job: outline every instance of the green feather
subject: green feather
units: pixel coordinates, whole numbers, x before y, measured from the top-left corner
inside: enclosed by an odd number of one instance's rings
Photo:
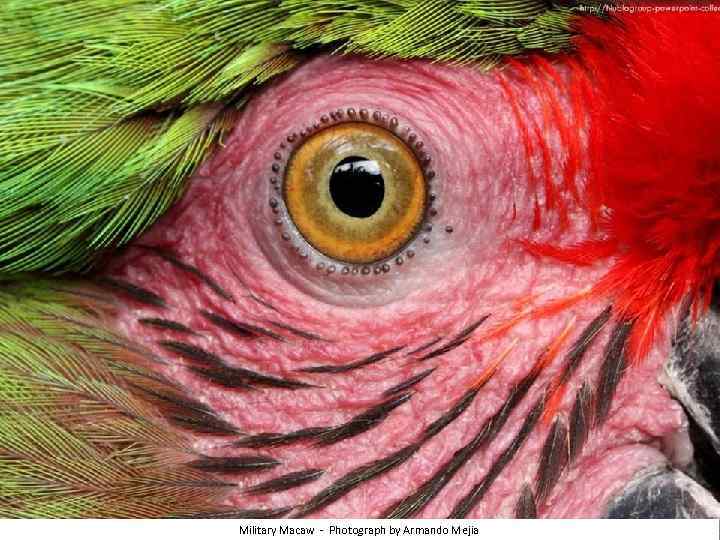
[[[185,403],[183,413],[193,417],[182,394],[151,371],[153,357],[105,328],[104,322],[113,311],[113,304],[86,285],[58,283],[20,280],[2,284],[0,290],[0,517],[150,517],[192,515],[224,510],[214,503],[229,487],[186,465],[194,456],[190,437],[170,427],[165,418],[178,412],[157,396],[172,396]]]
[[[491,66],[503,56],[534,50],[557,51],[569,46],[571,11],[542,0],[324,0],[79,0],[5,0],[0,7],[3,44],[0,48],[0,273],[82,271],[88,269],[99,251],[126,243],[146,229],[182,195],[188,178],[231,129],[246,90],[296,66],[305,55],[325,48],[331,51],[361,53],[377,57],[423,58]]]

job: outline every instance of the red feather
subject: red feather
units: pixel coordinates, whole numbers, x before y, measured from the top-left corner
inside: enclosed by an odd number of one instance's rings
[[[573,95],[582,96],[588,93],[590,163],[585,204],[597,228],[583,245],[564,247],[525,243],[532,253],[584,266],[602,260],[612,260],[609,271],[594,287],[592,295],[611,298],[618,316],[637,321],[630,339],[630,357],[637,362],[647,354],[670,310],[688,298],[696,313],[707,308],[713,284],[720,276],[720,38],[720,13],[671,13],[621,14],[609,21],[587,17],[579,21],[577,42],[578,75]]]

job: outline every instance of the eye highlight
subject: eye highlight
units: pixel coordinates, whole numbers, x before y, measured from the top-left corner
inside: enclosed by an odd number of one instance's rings
[[[392,256],[415,236],[424,218],[428,200],[426,180],[417,157],[405,142],[385,128],[364,122],[344,122],[323,129],[313,134],[294,151],[285,170],[282,194],[291,220],[305,240],[321,253],[337,261],[355,264],[370,264]]]

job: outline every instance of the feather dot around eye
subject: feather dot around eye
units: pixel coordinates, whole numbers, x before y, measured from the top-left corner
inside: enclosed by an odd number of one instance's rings
[[[433,205],[438,198],[431,190],[436,178],[431,159],[417,135],[408,127],[401,126],[398,120],[380,111],[349,108],[323,115],[308,127],[288,135],[273,155],[270,205],[281,239],[288,244],[317,271],[343,277],[376,275],[390,272],[391,265],[400,266],[414,256],[416,243],[429,244],[430,219],[438,214]]]

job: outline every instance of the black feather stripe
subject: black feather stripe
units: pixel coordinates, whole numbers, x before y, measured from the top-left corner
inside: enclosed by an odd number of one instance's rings
[[[627,365],[626,346],[628,338],[633,326],[633,322],[625,321],[620,321],[613,330],[604,353],[604,360],[601,366],[595,401],[594,422],[595,427],[601,427],[606,420],[611,409],[615,393]]]
[[[245,490],[248,494],[265,494],[286,491],[312,482],[318,479],[323,475],[325,471],[318,469],[309,469],[305,470],[292,472],[276,478],[274,478],[251,487]]]
[[[275,327],[286,331],[294,335],[308,340],[315,341],[322,341],[327,342],[330,341],[316,334],[300,329],[294,327],[286,324],[275,321],[266,320],[265,322],[270,325]]]
[[[275,519],[280,518],[288,514],[292,509],[292,507],[284,507],[282,508],[274,508],[266,509],[262,508],[252,509],[235,509],[222,512],[205,512],[176,516],[182,519]]]
[[[181,270],[194,276],[207,286],[220,297],[229,301],[234,302],[233,296],[222,288],[218,283],[196,267],[180,260],[176,254],[169,250],[153,246],[138,245],[135,247],[145,249],[157,255],[172,265]]]
[[[216,417],[210,413],[206,414],[198,413],[177,413],[175,414],[169,414],[165,415],[167,420],[178,428],[193,432],[199,435],[218,436],[223,436],[236,435],[241,432],[233,429],[232,425]]]
[[[331,428],[325,427],[311,427],[288,433],[263,433],[247,436],[233,444],[234,447],[258,448],[280,446],[314,438]]]
[[[238,321],[207,310],[200,310],[201,315],[215,326],[240,337],[247,338],[267,337],[280,342],[286,341],[284,337],[276,333],[261,327]]]
[[[586,353],[608,321],[612,311],[612,307],[608,306],[596,317],[591,321],[578,338],[572,345],[566,356],[560,382],[562,384],[566,383],[576,371],[580,365]]]
[[[455,402],[451,408],[426,427],[419,441],[423,444],[441,432],[445,427],[451,423],[465,411],[472,403],[476,397],[480,389],[478,388],[472,388],[467,391]]]
[[[482,448],[494,440],[516,407],[526,395],[539,374],[541,363],[536,361],[535,367],[512,389],[508,398],[499,411],[484,423],[469,443],[455,452],[434,474],[412,493],[398,502],[392,505],[384,512],[383,517],[387,518],[402,519],[409,518],[417,514],[444,488],[463,466],[469,460]]]
[[[416,442],[401,449],[384,458],[376,460],[358,467],[312,497],[309,501],[298,507],[296,511],[291,517],[296,518],[303,518],[325,507],[341,498],[348,493],[368,481],[399,466],[415,454],[420,447],[420,443]]]
[[[389,416],[391,412],[409,400],[412,396],[412,392],[407,392],[390,398],[354,417],[347,422],[339,426],[334,427],[319,434],[316,445],[321,446],[327,446],[358,435],[363,433],[375,427]]]
[[[259,471],[273,468],[281,464],[278,460],[268,456],[258,455],[243,455],[245,456],[225,457],[217,457],[203,456],[188,463],[188,466],[194,469],[215,474],[238,474]]]
[[[568,436],[568,430],[561,418],[556,418],[552,425],[544,443],[536,478],[536,487],[535,491],[538,504],[541,503],[547,498],[559,479],[565,466],[567,465],[569,459]]]
[[[202,403],[182,396],[176,393],[155,391],[132,383],[132,387],[160,401],[162,405],[161,412],[167,420],[177,426],[199,434],[224,436],[241,434],[236,427],[216,416],[214,412]]]
[[[495,481],[515,456],[522,447],[541,416],[545,404],[543,400],[539,400],[534,406],[526,417],[519,431],[510,444],[502,453],[499,458],[495,461],[485,477],[472,488],[456,505],[451,513],[448,517],[450,519],[464,519],[482,499]]]
[[[426,350],[432,347],[441,341],[444,337],[436,337],[420,346],[408,352],[406,356],[411,356],[417,354]]]
[[[521,494],[516,504],[515,513],[515,517],[518,519],[536,519],[538,516],[537,509],[535,501],[535,497],[529,484],[525,483],[521,490]]]
[[[197,346],[183,342],[171,340],[163,340],[158,342],[161,347],[167,351],[177,354],[185,359],[190,361],[195,365],[205,367],[220,367],[224,366],[224,362],[220,357]]]
[[[292,390],[317,387],[314,385],[293,379],[276,377],[237,367],[222,366],[220,367],[191,367],[190,370],[194,373],[214,384],[229,389],[252,389],[256,386],[265,386],[275,388]]]
[[[317,446],[328,446],[361,434],[372,429],[388,417],[389,414],[412,397],[411,391],[406,393],[391,397],[360,414],[352,418],[343,424],[320,433],[317,438]]]
[[[297,509],[297,513],[292,517],[305,517],[321,509],[334,502],[361,485],[401,465],[409,459],[428,441],[438,434],[462,414],[470,405],[477,395],[479,389],[471,389],[459,399],[444,413],[424,430],[418,440],[383,458],[362,465],[354,469],[320,492]]]
[[[583,382],[581,387],[576,394],[576,398],[571,411],[569,423],[569,459],[570,463],[574,462],[580,454],[583,447],[588,438],[589,432],[593,424],[593,420],[592,416],[593,412],[593,394],[591,389],[587,382]]]
[[[188,360],[193,364],[189,369],[194,373],[217,385],[232,389],[255,389],[254,385],[288,389],[295,389],[317,387],[314,385],[293,379],[276,377],[264,374],[243,368],[229,366],[221,357],[192,344],[169,340],[159,341],[160,346],[169,351],[175,353]]]
[[[419,373],[409,378],[390,388],[383,392],[383,397],[387,397],[406,390],[413,387],[434,372],[438,368],[430,368]]]
[[[485,315],[480,319],[464,329],[456,336],[444,346],[437,348],[418,358],[418,361],[423,361],[443,355],[463,345],[471,336],[489,317],[489,315]]]
[[[312,366],[298,369],[297,371],[309,373],[324,373],[337,374],[352,371],[379,362],[385,359],[404,348],[403,346],[399,346],[387,350],[376,353],[357,361],[348,364],[340,365],[328,365]]]
[[[142,287],[133,284],[127,281],[115,278],[110,278],[106,277],[97,281],[100,285],[120,292],[131,298],[139,303],[160,308],[166,308],[166,301],[158,295]]]
[[[198,335],[195,331],[183,324],[172,320],[160,318],[141,318],[137,320],[142,325],[164,330],[169,330],[181,333],[193,335]]]

